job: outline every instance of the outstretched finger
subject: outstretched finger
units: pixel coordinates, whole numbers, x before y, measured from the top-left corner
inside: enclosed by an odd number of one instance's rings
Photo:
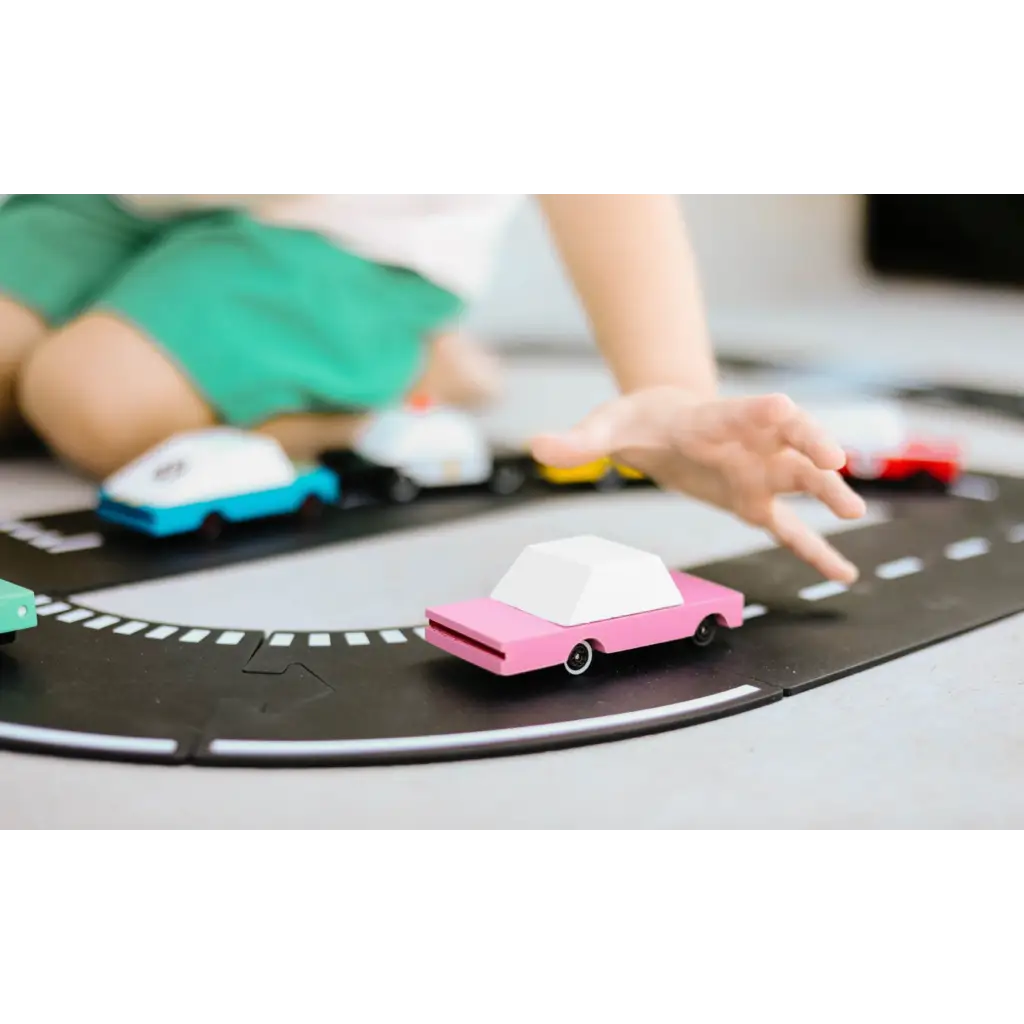
[[[847,482],[836,471],[819,469],[806,457],[795,452],[789,452],[774,461],[770,482],[772,491],[777,494],[806,494],[818,499],[836,515],[846,519],[861,518],[866,512],[867,507],[863,498],[851,489]]]
[[[618,439],[623,433],[631,413],[625,399],[616,399],[596,409],[571,429],[565,432],[536,435],[531,442],[532,455],[539,463],[556,468],[572,468],[598,459],[612,456],[620,444]]]
[[[803,409],[795,409],[793,414],[780,425],[780,435],[787,445],[806,456],[819,470],[840,470],[846,462],[846,455],[841,446],[831,439],[823,427]]]
[[[805,524],[793,510],[776,501],[769,529],[780,543],[827,578],[849,585],[856,581],[859,575],[858,569],[821,536]]]

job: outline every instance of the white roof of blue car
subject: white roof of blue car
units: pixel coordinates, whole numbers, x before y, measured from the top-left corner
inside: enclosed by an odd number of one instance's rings
[[[109,478],[103,485],[103,493],[113,500],[132,505],[156,508],[168,508],[270,490],[292,484],[297,476],[296,467],[273,438],[229,427],[217,427],[177,435],[152,449]]]

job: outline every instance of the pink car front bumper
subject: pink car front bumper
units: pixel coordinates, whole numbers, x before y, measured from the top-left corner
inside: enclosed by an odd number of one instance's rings
[[[563,660],[564,628],[488,598],[484,598],[428,609],[425,640],[438,648],[498,675],[513,675],[557,664]]]

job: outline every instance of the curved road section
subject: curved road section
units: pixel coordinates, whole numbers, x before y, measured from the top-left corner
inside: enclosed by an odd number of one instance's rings
[[[894,521],[840,534],[836,544],[862,567],[863,578],[851,589],[823,582],[786,553],[773,550],[692,570],[747,594],[746,623],[705,650],[682,642],[610,657],[585,676],[571,678],[562,668],[504,680],[459,662],[426,644],[420,624],[373,631],[260,633],[119,618],[70,601],[85,568],[93,577],[123,564],[111,544],[77,547],[74,578],[39,595],[39,626],[0,651],[0,745],[94,758],[217,764],[304,765],[417,761],[514,753],[612,739],[701,722],[769,704],[1024,609],[1024,482],[989,476],[957,497],[908,497],[894,501]],[[6,545],[66,544],[67,534],[50,526],[49,537],[6,523]],[[25,566],[43,565],[51,585],[59,575],[59,559],[25,559]],[[45,584],[23,574],[17,581],[41,590]],[[90,551],[102,560],[95,570],[85,560]]]

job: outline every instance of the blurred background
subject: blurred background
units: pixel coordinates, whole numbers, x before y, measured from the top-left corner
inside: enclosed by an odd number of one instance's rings
[[[1024,223],[1024,197],[1011,195],[681,195],[680,199],[698,257],[713,334],[720,353],[768,359],[791,357],[872,363],[878,370],[924,374],[933,379],[1024,387]],[[588,347],[583,316],[557,263],[539,217],[528,203],[510,229],[494,284],[472,318],[477,330],[504,346],[556,341],[565,346]]]

